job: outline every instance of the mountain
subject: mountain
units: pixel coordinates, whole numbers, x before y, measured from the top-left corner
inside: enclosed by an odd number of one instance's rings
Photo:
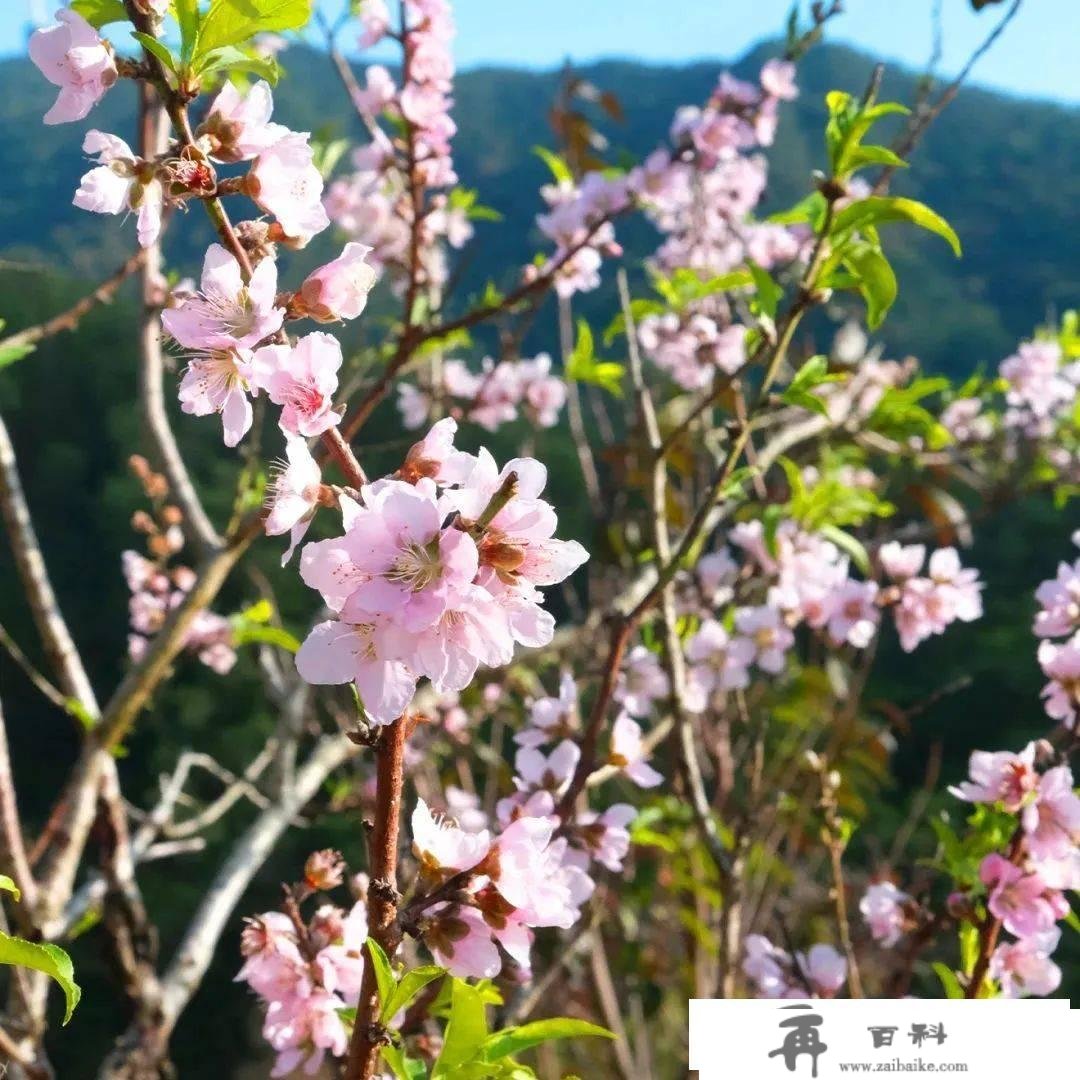
[[[1045,314],[1074,302],[1080,279],[1067,223],[1080,195],[1080,116],[1072,109],[965,88],[932,128],[894,190],[924,200],[954,224],[966,247],[959,262],[934,238],[900,230],[891,241],[901,285],[900,300],[882,335],[888,347],[920,356],[928,365],[956,372],[995,363]],[[24,59],[0,61],[0,177],[0,256],[67,267],[88,278],[124,258],[133,240],[131,228],[119,229],[72,207],[69,200],[86,165],[71,125],[49,129],[39,122],[53,92]],[[465,72],[457,81],[455,158],[463,181],[506,217],[502,225],[481,224],[462,284],[479,289],[487,278],[528,261],[541,245],[532,225],[546,168],[528,148],[552,142],[546,115],[558,87],[559,73],[486,68]],[[705,99],[724,64],[719,61],[674,68],[611,60],[582,67],[580,74],[623,102],[627,122],[607,124],[611,161],[640,157],[662,141],[676,107]],[[769,207],[788,205],[807,191],[812,170],[820,166],[825,92],[836,87],[857,91],[867,84],[872,58],[842,47],[825,46],[812,51],[801,64],[799,100],[786,108],[773,161]],[[287,75],[277,90],[278,118],[296,128],[358,137],[360,131],[325,55],[296,46],[286,53]],[[132,131],[133,93],[128,85],[111,92],[86,123],[122,135]],[[914,99],[918,76],[896,68],[886,73],[883,95],[905,102]],[[184,247],[172,253],[189,272],[207,235],[202,221],[185,231]],[[734,72],[750,78],[774,47],[763,45],[731,66]],[[641,225],[619,231],[631,254],[648,251],[648,229]]]
[[[965,89],[934,126],[895,190],[923,199],[953,222],[966,247],[958,262],[937,238],[898,229],[887,238],[901,282],[900,300],[881,334],[893,354],[914,353],[931,366],[960,373],[997,363],[1046,311],[1068,306],[1080,293],[1070,227],[1080,195],[1080,115],[1067,109]],[[141,443],[135,395],[134,291],[130,285],[113,307],[93,311],[77,332],[45,341],[33,356],[0,373],[0,409],[12,431],[30,505],[59,596],[99,692],[115,685],[124,670],[127,591],[120,573],[120,551],[136,542],[128,522],[141,500],[123,462]],[[972,689],[926,709],[897,759],[897,824],[907,796],[919,787],[931,743],[947,740],[949,780],[957,779],[969,748],[1021,745],[1046,726],[1037,705],[1040,682],[1030,635],[1031,590],[1068,548],[1069,521],[1043,502],[1011,511],[1007,527],[989,527],[969,559],[986,578],[987,617],[903,658],[892,648],[877,677],[881,697],[904,702],[928,700],[963,671],[973,674]],[[85,166],[79,130],[41,125],[53,92],[27,61],[0,63],[0,312],[17,329],[61,310],[126,258],[134,244],[134,227],[74,209],[70,200]],[[541,245],[533,224],[547,170],[528,148],[552,142],[546,115],[560,75],[489,68],[466,73],[458,79],[455,155],[463,181],[506,217],[501,225],[480,223],[462,280],[465,293],[528,262]],[[242,769],[273,722],[248,652],[226,682],[191,663],[160,693],[128,742],[121,765],[126,793],[137,806],[154,802],[156,775],[172,768],[182,748],[204,747],[230,768]],[[310,831],[296,830],[258,876],[227,931],[206,981],[174,1040],[179,1076],[221,1077],[266,1076],[265,1048],[250,998],[233,985],[240,915],[272,907],[312,843]],[[610,160],[642,156],[663,139],[676,107],[708,96],[722,62],[666,68],[611,60],[578,72],[622,101],[628,121],[606,124]],[[870,57],[828,45],[812,52],[801,65],[801,98],[784,110],[767,205],[788,205],[804,195],[821,160],[825,92],[835,87],[861,92],[872,68]],[[2,656],[0,673],[22,812],[39,827],[72,760],[77,738]],[[72,949],[85,997],[71,1025],[52,1040],[57,1076],[87,1078],[126,1017],[97,935],[89,931]],[[208,851],[148,866],[139,874],[150,909],[159,920],[162,956],[168,956],[230,838],[250,819],[251,808],[238,807],[208,833]],[[330,134],[360,134],[326,56],[293,47],[277,97],[279,118],[294,127]],[[237,455],[223,450],[215,422],[176,415],[177,434],[216,521],[228,517]],[[589,509],[564,430],[542,434],[536,450],[559,479],[561,534],[581,537]],[[0,620],[40,663],[33,628],[0,538]],[[169,261],[178,272],[190,275],[210,237],[201,213],[193,213],[173,235]],[[126,137],[134,127],[131,86],[112,90],[86,123]],[[401,433],[389,409],[364,430],[364,463],[401,451]],[[299,629],[311,613],[311,597],[295,578],[277,575],[285,623]],[[355,851],[355,826],[348,814],[319,822],[319,843]],[[214,607],[226,615],[252,600],[252,586],[239,574]],[[619,225],[619,237],[631,254],[644,255],[653,241],[648,225]],[[918,77],[897,69],[885,78],[884,94],[911,101]],[[609,292],[581,299],[579,308],[601,327],[612,312]],[[775,48],[763,46],[731,67],[748,78]],[[277,542],[256,545],[252,556],[272,571],[281,550]],[[288,261],[309,264],[336,243],[329,237]],[[551,311],[538,320],[536,345],[551,341]]]

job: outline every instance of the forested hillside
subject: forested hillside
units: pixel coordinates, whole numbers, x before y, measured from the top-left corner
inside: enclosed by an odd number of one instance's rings
[[[915,354],[929,367],[960,373],[994,367],[1046,312],[1069,307],[1080,295],[1073,208],[1080,202],[1080,115],[1062,108],[965,89],[933,128],[895,189],[927,202],[954,224],[966,251],[958,262],[938,239],[906,232],[892,243],[901,296],[881,335],[890,354]],[[32,510],[65,608],[102,688],[113,685],[123,672],[126,590],[120,572],[120,551],[131,544],[130,517],[140,498],[124,461],[140,445],[132,336],[125,328],[134,300],[125,290],[115,304],[90,315],[75,334],[61,335],[0,375],[0,405],[17,444]],[[957,747],[971,746],[986,729],[1002,732],[991,744],[1010,745],[1030,726],[1041,731],[1034,646],[1026,631],[1033,588],[1069,550],[1067,537],[1076,514],[1035,503],[992,523],[971,558],[987,579],[987,618],[911,658],[893,658],[882,694],[911,703],[947,684],[954,667],[976,672],[974,686],[921,712],[899,760],[902,784],[917,789],[927,746],[953,729]],[[52,91],[21,59],[0,62],[0,314],[13,330],[52,315],[121,263],[134,247],[134,232],[75,209],[70,200],[85,165],[71,131],[40,125]],[[462,181],[507,219],[498,229],[480,223],[463,271],[461,293],[480,291],[488,279],[529,262],[540,243],[533,226],[546,166],[521,148],[551,142],[546,114],[560,75],[484,68],[458,78],[455,155]],[[226,686],[201,667],[169,685],[126,752],[148,777],[172,764],[178,751],[215,733],[223,761],[241,763],[273,720],[259,693],[249,655]],[[621,100],[627,121],[607,124],[610,161],[643,156],[662,138],[677,106],[707,98],[723,62],[677,68],[613,62],[592,65],[580,73]],[[784,130],[771,170],[770,206],[788,205],[806,193],[819,158],[827,89],[862,90],[873,60],[840,47],[822,47],[809,54],[800,71],[801,97],[783,113]],[[218,1060],[222,1076],[266,1074],[231,1072],[231,1062],[253,1059],[258,1044],[254,1009],[230,981],[239,963],[226,946],[175,1041],[181,1076],[208,1075],[188,1069],[194,1061]],[[40,817],[76,746],[63,722],[0,657],[15,758],[36,763],[43,782],[25,796],[29,818]],[[330,136],[360,133],[332,68],[322,54],[293,47],[276,100],[283,122]],[[195,854],[145,878],[149,902],[173,914],[161,923],[165,953],[214,865]],[[80,1035],[56,1050],[59,1076],[83,1077],[121,1022],[101,1013],[107,996],[88,992],[72,1026]],[[185,417],[177,428],[200,479],[215,478],[209,510],[227,517],[235,459]],[[17,640],[30,641],[29,621],[0,546],[0,619]],[[544,456],[561,480],[568,508],[575,496],[576,458],[559,429],[544,434]],[[111,94],[91,116],[93,126],[126,136],[133,126],[133,101],[126,87]],[[283,866],[310,846],[302,836],[263,871],[247,912],[274,904]],[[208,235],[192,220],[182,250],[169,250],[173,270],[190,276]],[[85,986],[106,977],[92,932],[72,951]],[[882,98],[912,100],[917,76],[894,70],[886,75]],[[256,581],[233,581],[218,608],[227,613],[258,597]],[[598,328],[611,318],[610,292],[601,291],[580,304]],[[112,552],[111,575],[88,577],[83,553]],[[631,258],[650,246],[645,225],[619,232]],[[368,440],[400,439],[391,409],[364,436]],[[539,316],[534,343],[552,343],[554,315],[549,307]],[[314,263],[335,241],[325,238],[295,259],[300,266]],[[748,74],[760,67],[762,52],[735,62],[733,71]],[[304,611],[297,594],[281,597],[286,618]],[[263,545],[258,557],[274,562],[280,545]],[[903,817],[907,790],[896,792],[897,820]],[[239,828],[243,810],[219,830]],[[63,1057],[81,1043],[80,1061]]]

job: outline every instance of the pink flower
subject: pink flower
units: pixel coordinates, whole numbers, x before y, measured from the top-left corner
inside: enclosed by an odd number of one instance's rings
[[[907,920],[904,907],[911,902],[911,897],[902,891],[892,882],[887,881],[869,885],[860,902],[859,908],[870,930],[872,938],[886,949],[895,945],[905,931]]]
[[[914,545],[904,546],[895,540],[883,545],[878,552],[878,557],[884,571],[891,579],[901,582],[918,574],[925,561],[926,550],[924,545]]]
[[[83,144],[84,154],[95,155],[99,165],[83,176],[73,199],[74,206],[96,213],[117,214],[128,211],[137,212],[137,232],[139,244],[146,248],[155,242],[160,232],[163,197],[163,189],[154,165],[136,157],[126,143],[117,137],[95,130],[86,132]]]
[[[980,867],[979,877],[989,890],[988,907],[993,916],[1000,920],[1008,932],[1018,937],[1025,937],[1052,929],[1056,921],[1068,914],[1068,904],[1061,893],[1050,889],[1037,872],[1027,872],[995,852],[985,857]]]
[[[1071,634],[1080,627],[1080,562],[1071,565],[1060,563],[1056,578],[1041,583],[1034,595],[1043,609],[1036,615],[1034,631],[1038,637],[1059,637]]]
[[[201,138],[209,142],[210,157],[228,163],[250,160],[266,150],[290,133],[285,126],[269,122],[273,109],[273,101],[270,87],[266,81],[259,80],[243,94],[232,81],[226,80],[211,106],[210,110],[198,133]]]
[[[275,217],[286,237],[299,246],[303,246],[315,235],[327,227],[330,221],[322,204],[323,179],[313,162],[313,153],[306,133],[290,132],[258,155],[248,175],[248,184],[251,196],[263,210]]]
[[[354,682],[365,710],[376,725],[388,725],[405,712],[412,698],[418,676],[381,646],[379,633],[384,621],[373,615],[368,622],[357,624],[341,621],[327,621],[316,625],[303,643],[296,656],[297,670],[304,680],[315,685],[331,685]]]
[[[588,554],[578,542],[554,539],[557,518],[551,507],[539,497],[547,481],[547,470],[541,463],[530,458],[513,459],[500,472],[489,452],[481,448],[474,466],[460,489],[444,496],[449,508],[457,509],[467,519],[478,520],[512,471],[517,477],[515,494],[491,520],[480,546],[481,566],[488,566],[508,586],[540,586],[558,584],[588,560]]]
[[[338,386],[337,374],[342,362],[340,342],[331,335],[317,331],[302,338],[294,345],[271,345],[260,348],[253,354],[252,365],[256,384],[266,391],[272,402],[283,407],[278,421],[284,433],[310,438],[338,425],[342,414],[334,411],[331,398]]]
[[[390,24],[390,14],[386,0],[359,0],[355,12],[364,29],[359,42],[361,48],[368,48],[378,43],[388,32]]]
[[[942,633],[954,621],[973,621],[982,615],[982,605],[977,571],[961,568],[955,548],[945,548],[933,552],[928,567],[929,577],[910,577],[903,581],[899,603],[894,607],[894,616],[903,650],[910,652],[922,641],[933,635]]]
[[[817,993],[823,997],[833,997],[843,985],[847,976],[847,961],[836,949],[827,944],[814,944],[807,953],[796,953],[796,962]]]
[[[974,803],[1001,803],[1007,812],[1016,813],[1030,801],[1039,784],[1039,777],[1034,767],[1037,745],[1031,742],[1021,753],[976,751],[971,754],[969,762],[969,780],[947,790],[957,798]]]
[[[321,322],[357,318],[365,308],[368,295],[376,280],[376,272],[366,259],[372,250],[369,246],[357,243],[347,243],[338,258],[312,272],[303,283],[299,291],[305,314]]]
[[[641,727],[624,712],[620,712],[613,725],[609,762],[622,770],[634,783],[643,788],[651,788],[660,784],[664,777],[646,762],[646,751],[643,745]]]
[[[799,95],[795,83],[795,63],[774,58],[766,61],[761,70],[759,77],[761,86],[765,93],[780,100],[789,101],[793,100]]]
[[[669,680],[656,655],[643,645],[635,645],[628,654],[614,692],[614,698],[631,717],[642,718],[648,716],[652,711],[654,702],[665,699],[670,693]]]
[[[437,963],[458,978],[493,978],[502,968],[502,959],[493,938],[492,929],[477,909],[463,904],[441,904],[431,909],[425,921],[422,933],[424,942],[431,951]]]
[[[731,638],[722,625],[714,619],[705,619],[686,645],[686,655],[692,666],[689,671],[686,706],[696,713],[707,709],[710,697],[715,693],[744,688],[749,684],[748,668],[755,655],[755,644],[744,637]]]
[[[530,726],[514,736],[514,742],[527,747],[539,747],[545,743],[575,737],[578,725],[578,692],[572,673],[564,670],[561,675],[558,697],[544,697],[533,701],[530,706]]]
[[[390,479],[366,487],[363,492],[365,505],[359,510],[345,538],[357,568],[365,577],[350,594],[344,613],[387,613],[407,631],[419,632],[435,624],[447,610],[453,593],[459,593],[471,584],[479,566],[476,545],[468,534],[456,528],[442,529],[443,511],[437,502],[431,480],[412,485]]]
[[[267,257],[259,262],[248,284],[243,283],[240,266],[233,255],[220,245],[214,244],[207,249],[203,266],[200,291],[177,307],[166,309],[162,314],[162,322],[166,331],[183,347],[201,352],[222,351],[235,348],[251,348],[280,329],[284,319],[284,310],[275,306],[277,271],[273,260]]]
[[[749,640],[754,648],[754,660],[759,668],[767,673],[776,674],[783,669],[787,651],[794,643],[794,636],[778,612],[768,606],[753,608],[741,608],[735,612],[735,626],[740,635]]]
[[[57,24],[36,30],[30,37],[28,49],[31,59],[48,81],[59,88],[59,93],[54,103],[44,116],[44,123],[51,125],[83,119],[117,79],[117,71],[111,49],[83,17],[66,7],[56,13]]]
[[[1041,692],[1047,715],[1071,728],[1075,725],[1080,703],[1080,633],[1063,644],[1055,644],[1049,641],[1043,641],[1038,648],[1038,660],[1044,674],[1050,679]]]
[[[846,642],[858,648],[866,648],[874,638],[880,618],[880,612],[875,602],[878,590],[876,582],[871,581],[861,582],[848,578],[829,598],[829,616],[827,626],[829,636],[834,644],[840,645]]]
[[[440,821],[434,817],[424,801],[419,799],[412,816],[413,850],[424,874],[438,882],[458,872],[473,869],[484,859],[491,847],[491,837],[486,829],[472,834],[444,820]]]
[[[222,416],[225,446],[234,447],[251,427],[253,416],[252,407],[247,395],[252,386],[251,353],[231,351],[210,352],[189,362],[179,386],[178,395],[183,412],[201,417],[218,413]]]
[[[584,846],[590,857],[614,873],[620,872],[630,846],[629,826],[637,816],[637,811],[629,804],[614,804],[599,815],[592,811],[585,811],[578,814],[575,823],[575,836]]]
[[[592,883],[582,871],[566,860],[567,850],[566,840],[552,840],[554,825],[550,819],[522,817],[511,823],[496,840],[497,864],[491,875],[493,883],[503,898],[516,909],[522,922],[535,927],[552,926],[569,927],[576,921],[580,906],[592,892]]]
[[[455,448],[454,441],[458,426],[454,419],[445,417],[434,424],[425,437],[410,448],[396,478],[414,484],[425,478],[444,484],[459,484],[466,479],[474,466],[476,459],[471,455]]]
[[[743,973],[756,984],[759,996],[767,998],[783,998],[790,992],[791,959],[790,954],[774,945],[763,935],[751,934],[746,937],[744,945],[745,955],[742,965]]]
[[[365,76],[366,86],[353,91],[353,100],[356,107],[365,117],[375,119],[395,101],[397,94],[397,88],[390,73],[384,66],[372,64],[366,69]]]
[[[1061,984],[1062,974],[1060,968],[1050,959],[1060,940],[1061,932],[1056,928],[998,946],[991,957],[989,975],[1000,982],[1003,995],[1012,998],[1026,996],[1047,996],[1055,992]]]
[[[1036,799],[1024,806],[1021,816],[1022,825],[1027,838],[1027,850],[1034,860],[1064,858],[1080,843],[1080,798],[1074,793],[1072,771],[1066,766],[1058,766],[1048,770],[1039,778]]]
[[[541,790],[551,793],[554,798],[562,795],[568,787],[580,759],[581,751],[577,744],[567,739],[560,742],[550,754],[546,756],[534,747],[521,747],[515,754],[515,784],[520,792],[526,793]]]
[[[289,546],[282,558],[283,567],[290,560],[295,549],[306,533],[319,501],[321,486],[321,473],[303,438],[288,438],[286,442],[287,463],[277,472],[269,486],[270,496],[269,513],[263,525],[267,535],[291,534]]]

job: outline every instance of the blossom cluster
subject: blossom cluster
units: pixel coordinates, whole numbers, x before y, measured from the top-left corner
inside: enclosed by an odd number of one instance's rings
[[[440,964],[460,977],[493,977],[503,969],[503,952],[513,960],[520,977],[529,975],[533,930],[543,927],[570,927],[579,918],[581,906],[594,891],[593,862],[614,873],[621,870],[630,846],[629,827],[637,812],[626,803],[614,803],[602,811],[562,809],[560,804],[580,764],[578,698],[573,676],[564,671],[558,696],[531,701],[528,724],[516,736],[514,793],[497,803],[494,829],[473,806],[459,822],[436,818],[421,799],[412,816],[413,848],[420,865],[421,882],[435,900],[424,912],[418,932]],[[638,786],[650,788],[662,783],[662,776],[649,765],[640,726],[623,712],[613,726],[607,763]],[[448,881],[454,883],[453,899],[441,899]]]
[[[368,927],[365,903],[361,899],[347,910],[330,903],[321,903],[306,923],[277,910],[247,919],[240,941],[245,962],[235,979],[246,983],[266,1006],[262,1033],[277,1055],[271,1076],[285,1076],[302,1066],[307,1075],[317,1073],[327,1056],[343,1057],[348,1045],[348,1030],[341,1012],[356,1005],[360,994]],[[340,856],[333,852],[315,852],[308,860],[301,896],[305,897],[337,887],[342,881]]]
[[[1075,728],[1080,708],[1080,559],[1071,564],[1060,563],[1056,578],[1043,582],[1034,594],[1041,607],[1035,618],[1034,633],[1042,639],[1038,649],[1038,660],[1048,681],[1042,692],[1046,714],[1069,728]],[[1080,545],[1080,532],[1072,538]]]
[[[1060,985],[1061,972],[1051,958],[1061,934],[1056,924],[1071,912],[1064,891],[1080,888],[1080,798],[1075,794],[1072,770],[1066,765],[1042,766],[1054,757],[1049,743],[1030,743],[1021,753],[976,751],[971,755],[968,780],[949,790],[966,802],[991,805],[1016,816],[1017,826],[1007,854],[993,852],[983,859],[978,875],[986,890],[988,910],[1016,940],[997,945],[989,970],[1007,996],[1050,994]]]
[[[1021,343],[1016,353],[1002,361],[998,371],[1008,384],[1004,422],[1007,428],[1015,429],[1028,438],[1041,438],[1052,434],[1057,420],[1062,416],[1071,412],[1080,384],[1080,362],[1065,363],[1060,344],[1054,340],[1035,340]]]
[[[759,998],[804,998],[808,996],[832,999],[841,989],[847,980],[847,961],[833,946],[823,943],[815,944],[805,952],[790,953],[772,943],[766,936],[752,933],[745,938],[742,970],[755,986]]]
[[[456,129],[450,113],[454,64],[451,46],[455,31],[450,4],[444,0],[408,0],[401,5],[403,22],[399,34],[403,49],[402,82],[399,87],[387,67],[374,63],[365,70],[363,85],[354,92],[354,104],[369,129],[370,141],[353,153],[354,173],[331,184],[324,204],[330,217],[343,232],[371,248],[372,265],[394,271],[397,283],[415,274],[418,281],[433,290],[445,283],[447,273],[444,245],[460,249],[474,232],[466,207],[438,192],[425,199],[425,193],[454,184],[457,180],[451,155],[451,141]],[[359,16],[363,29],[360,44],[363,49],[378,43],[391,32],[390,15],[384,0],[371,0],[360,5]],[[381,122],[405,133],[395,138]]]
[[[230,81],[225,83],[190,143],[176,145],[154,160],[142,159],[119,137],[91,129],[84,138],[83,151],[96,159],[96,166],[83,176],[73,202],[80,208],[104,214],[137,213],[139,243],[146,247],[156,241],[160,233],[163,209],[167,203],[181,205],[186,199],[212,197],[222,194],[217,168],[250,161],[246,173],[231,180],[231,190],[250,196],[262,211],[276,219],[268,226],[260,222],[243,223],[237,231],[267,244],[282,242],[292,247],[303,247],[330,223],[322,204],[323,179],[315,164],[309,134],[295,132],[270,120],[274,104],[268,84],[261,80],[242,94]]]
[[[982,614],[978,572],[962,567],[954,548],[939,549],[931,554],[926,575],[920,575],[927,552],[922,545],[903,546],[894,541],[882,546],[877,557],[887,583],[853,577],[849,558],[832,541],[804,529],[790,519],[781,522],[768,544],[761,521],[736,524],[727,539],[746,556],[742,565],[725,545],[703,557],[696,568],[696,593],[685,598],[687,608],[700,614],[700,623],[684,646],[689,665],[686,705],[694,711],[706,710],[713,695],[747,687],[753,667],[770,676],[782,672],[795,642],[795,629],[802,624],[819,633],[834,647],[867,648],[878,633],[883,609],[891,610],[904,649],[909,652],[929,636],[942,633],[953,621],[972,621]],[[734,604],[739,584],[767,585],[758,604]],[[663,696],[659,681],[653,681],[654,697]],[[633,663],[645,662],[640,652]]]
[[[476,424],[493,434],[504,424],[514,422],[522,410],[537,428],[549,428],[556,425],[567,398],[566,384],[559,376],[552,374],[552,358],[544,352],[532,358],[496,361],[485,356],[479,373],[475,373],[460,359],[444,359],[440,365],[441,381],[439,388],[421,388],[409,383],[400,383],[398,389],[398,405],[405,428],[414,429],[424,426],[430,415],[434,399],[454,418]]]
[[[516,643],[535,648],[552,640],[554,620],[540,605],[539,587],[560,583],[588,558],[578,542],[555,540],[556,514],[540,496],[548,477],[544,466],[532,459],[514,459],[500,471],[486,449],[474,456],[453,448],[456,421],[445,417],[411,449],[398,473],[362,487],[358,501],[341,496],[343,536],[306,545],[301,556],[301,576],[319,594],[336,617],[315,627],[297,654],[298,671],[315,685],[353,682],[373,723],[388,724],[406,711],[419,678],[426,676],[438,692],[460,690],[469,684],[480,664],[496,667],[509,663]]]

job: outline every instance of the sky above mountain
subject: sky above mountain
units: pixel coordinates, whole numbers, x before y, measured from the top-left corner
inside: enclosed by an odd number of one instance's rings
[[[656,4],[655,0],[462,0],[456,5],[459,28],[457,59],[463,68],[492,63],[549,68],[569,56],[578,61],[614,56],[668,62],[707,57],[735,58],[760,39],[777,35],[784,25],[792,0],[680,0],[677,5]],[[922,69],[934,48],[934,10],[941,10],[941,74],[949,76],[960,68],[1012,2],[992,4],[976,15],[968,0],[846,0],[846,13],[831,23],[830,39],[851,44],[877,56]],[[1072,102],[1080,101],[1080,81],[1076,74],[1074,47],[1080,36],[1080,5],[1074,0],[1025,0],[1006,36],[979,63],[973,81],[1013,93]],[[4,0],[0,5],[0,56],[24,51],[26,34],[34,22],[47,21],[59,0]],[[346,0],[320,0],[330,14],[339,11]]]

